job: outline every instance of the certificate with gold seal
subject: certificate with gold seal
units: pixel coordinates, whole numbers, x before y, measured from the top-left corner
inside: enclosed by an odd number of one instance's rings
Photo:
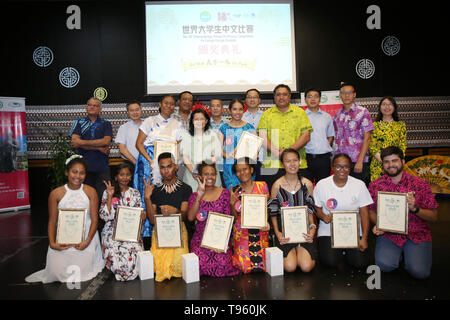
[[[247,131],[243,131],[237,145],[235,155],[235,159],[239,159],[245,157],[255,160],[258,158],[258,155],[263,143],[263,138],[260,137]]]
[[[174,214],[169,216],[157,215],[155,217],[155,231],[157,247],[160,248],[178,248],[182,247],[182,218],[181,214]]]
[[[139,242],[141,237],[141,232],[142,222],[141,215],[143,211],[143,208],[139,208],[123,206],[118,206],[116,212],[115,223],[113,235],[113,240],[116,241]]]
[[[359,211],[331,211],[332,216],[331,227],[331,244],[332,248],[358,248],[360,235],[359,236],[360,230]]]
[[[157,161],[160,154],[167,152],[171,153],[172,154],[174,158],[176,164],[178,161],[178,144],[176,141],[172,140],[158,140],[154,142],[155,150],[154,160]]]
[[[306,206],[294,206],[290,207],[281,207],[281,223],[282,233],[284,238],[289,238],[289,243],[302,243],[306,242],[306,240],[302,233],[308,234],[309,230],[308,207]]]
[[[376,226],[379,230],[392,233],[404,234],[404,235],[408,234],[408,214],[407,193],[383,192],[378,190],[377,197],[377,222]]]
[[[267,224],[267,196],[264,194],[242,194],[241,197],[242,206],[241,207],[241,228],[250,229],[260,229],[264,228]]]
[[[87,209],[82,209],[60,208],[58,213],[58,217],[56,237],[56,242],[60,244],[78,244],[83,241],[84,237],[84,233],[85,217],[87,213]]]
[[[209,211],[204,232],[201,243],[201,247],[206,248],[217,251],[223,253],[227,252],[229,240],[232,229],[234,218],[232,215],[227,215],[219,213]]]

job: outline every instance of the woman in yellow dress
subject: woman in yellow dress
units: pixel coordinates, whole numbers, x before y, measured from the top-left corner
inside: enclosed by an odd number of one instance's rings
[[[380,154],[381,149],[391,146],[398,146],[405,154],[406,148],[406,126],[404,122],[399,120],[397,111],[398,109],[397,103],[393,97],[383,97],[378,106],[378,112],[374,126],[374,130],[372,131],[369,149],[371,157],[370,168],[371,181],[375,180],[382,176],[383,174],[382,164]]]

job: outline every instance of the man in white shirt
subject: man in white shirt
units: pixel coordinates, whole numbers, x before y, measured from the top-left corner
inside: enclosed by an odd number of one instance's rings
[[[253,88],[246,91],[245,96],[245,102],[248,108],[244,114],[242,120],[253,125],[256,129],[257,128],[263,112],[259,107],[261,101],[260,97],[260,93],[257,89]],[[256,181],[262,181],[261,174],[261,169],[263,158],[263,147],[262,147],[259,154],[257,163],[256,168],[256,178],[255,176]]]
[[[135,165],[136,164],[136,160],[139,154],[138,150],[135,147],[140,125],[142,124],[142,108],[140,102],[136,101],[132,101],[126,104],[127,112],[130,119],[129,121],[119,127],[115,141],[119,148],[119,152],[121,153],[121,157],[131,162]]]

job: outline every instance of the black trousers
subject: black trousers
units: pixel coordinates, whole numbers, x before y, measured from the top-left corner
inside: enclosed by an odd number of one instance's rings
[[[335,249],[331,247],[331,238],[332,237],[328,236],[317,237],[318,243],[319,261],[326,266],[331,267],[335,267],[339,264],[343,263],[344,261],[351,266],[358,269],[365,269],[369,264],[369,253],[367,248],[363,253],[357,249]],[[343,254],[345,251],[345,255]]]
[[[308,167],[305,171],[304,177],[310,180],[311,182],[316,183],[322,179],[330,176],[331,170],[331,153],[326,153],[324,154],[306,154],[307,164]]]
[[[354,169],[355,163],[352,163],[352,169],[350,173],[350,176],[362,180],[368,187],[369,181],[368,172],[369,166],[367,162],[363,162],[363,169],[361,173],[358,173],[354,172]]]

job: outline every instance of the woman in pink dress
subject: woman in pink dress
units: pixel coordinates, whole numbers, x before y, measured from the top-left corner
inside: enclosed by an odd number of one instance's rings
[[[196,227],[195,232],[191,241],[191,252],[196,254],[199,258],[200,276],[205,275],[213,277],[220,277],[233,276],[239,274],[239,270],[233,267],[232,262],[232,255],[231,236],[226,253],[220,253],[200,246],[205,228],[209,211],[230,215],[230,192],[226,189],[215,186],[217,172],[214,164],[203,163],[198,166],[198,172],[202,179],[197,179],[198,183],[198,190],[190,196],[188,208],[188,219],[192,221],[196,220]]]

